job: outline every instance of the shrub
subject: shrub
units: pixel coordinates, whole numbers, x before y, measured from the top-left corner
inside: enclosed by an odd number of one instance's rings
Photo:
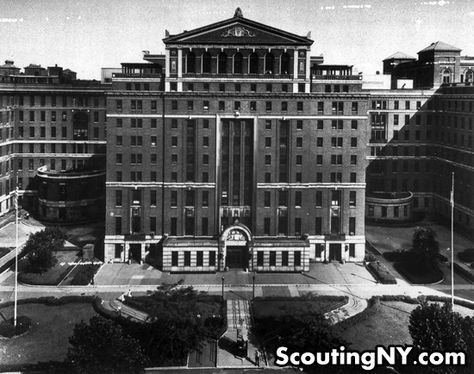
[[[99,267],[99,265],[87,264],[89,265],[77,265],[78,269],[71,282],[72,285],[88,285],[92,280],[96,272]]]
[[[17,320],[17,324],[16,329],[13,324],[13,319],[6,320],[0,323],[0,336],[9,338],[20,335],[26,332],[31,326],[31,321],[28,317],[24,316],[18,316]]]
[[[464,262],[474,262],[474,248],[467,248],[469,249],[465,249],[463,252],[459,253],[459,258]]]
[[[378,262],[373,262],[367,265],[368,270],[383,284],[396,284],[396,280],[394,277],[385,266],[385,265],[377,261]]]

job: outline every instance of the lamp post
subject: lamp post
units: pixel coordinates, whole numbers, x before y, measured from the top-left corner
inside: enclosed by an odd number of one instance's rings
[[[222,281],[222,300],[224,303],[224,287],[225,279],[223,275],[221,279]]]
[[[252,293],[252,302],[255,298],[255,277],[256,279],[255,272],[252,277],[253,282]]]
[[[451,208],[451,302],[453,310],[454,310],[454,172],[452,172],[452,184],[450,200]]]
[[[17,323],[17,304],[18,282],[18,236],[19,234],[18,221],[18,173],[17,171],[16,176],[15,201],[15,281],[14,286],[15,284],[14,291],[14,326],[16,329]]]

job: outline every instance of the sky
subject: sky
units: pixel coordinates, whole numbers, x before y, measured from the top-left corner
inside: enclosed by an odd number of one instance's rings
[[[462,49],[462,55],[474,55],[474,1],[466,0],[249,0],[36,0],[0,0],[0,34],[2,38],[0,45],[0,62],[7,59],[14,60],[16,66],[23,68],[31,63],[49,66],[56,64],[77,72],[80,79],[100,79],[100,67],[120,67],[120,62],[141,62],[143,49],[154,53],[164,53],[165,49],[162,41],[166,30],[173,34],[230,18],[239,6],[242,10],[244,17],[300,35],[306,35],[310,30],[313,43],[311,55],[324,55],[325,64],[352,64],[359,73],[372,74],[382,69],[382,60],[399,50],[415,57],[416,53],[433,42],[440,40]]]

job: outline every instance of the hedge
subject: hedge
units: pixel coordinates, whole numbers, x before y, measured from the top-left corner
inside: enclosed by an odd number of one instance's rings
[[[372,262],[367,265],[368,270],[377,278],[380,283],[385,284],[396,284],[396,280],[394,276],[388,270],[385,265],[377,261],[378,262]]]
[[[70,303],[92,303],[95,297],[96,296],[89,296],[71,295],[69,296],[64,296],[60,298],[57,298],[53,296],[46,296],[35,298],[20,299],[16,302],[19,304],[43,304],[49,306],[55,306],[62,305]],[[14,304],[14,301],[9,301],[0,304],[0,308],[3,308],[11,306]]]

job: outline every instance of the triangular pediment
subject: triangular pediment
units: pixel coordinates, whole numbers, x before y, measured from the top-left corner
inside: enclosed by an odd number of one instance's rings
[[[294,45],[307,46],[313,44],[312,40],[304,36],[300,36],[253,21],[240,17],[233,17],[233,18],[206,26],[167,37],[163,41],[166,45],[175,44],[197,44],[230,45],[247,45],[251,44],[262,45]]]

